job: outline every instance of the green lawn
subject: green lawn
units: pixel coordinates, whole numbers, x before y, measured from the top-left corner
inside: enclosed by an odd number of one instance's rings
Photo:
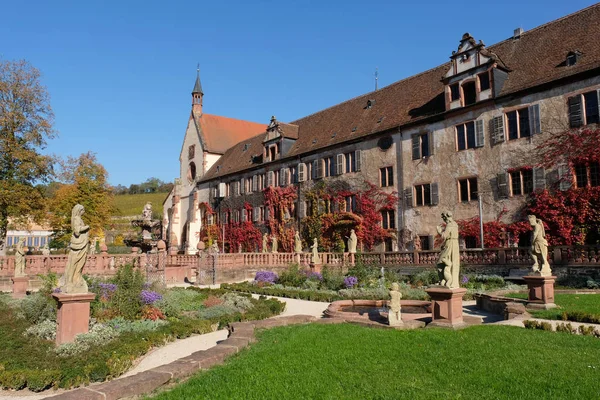
[[[600,391],[600,341],[596,338],[502,326],[475,326],[459,331],[428,329],[409,331],[382,330],[351,325],[312,325],[268,329],[259,335],[259,342],[235,356],[224,365],[202,372],[172,390],[155,396],[157,400],[178,399],[384,399],[526,399],[557,398],[572,399],[597,398]]]
[[[548,310],[529,311],[534,317],[539,318],[561,320],[564,312],[579,312],[600,315],[600,294],[563,294],[557,293],[555,296],[555,303],[559,308]],[[505,296],[508,297],[524,299],[527,299],[527,293],[510,293]]]
[[[114,196],[114,200],[115,206],[118,210],[115,216],[128,216],[141,215],[144,206],[148,201],[152,202],[153,210],[154,214],[162,212],[162,204],[169,193],[143,193],[145,194],[119,195]]]

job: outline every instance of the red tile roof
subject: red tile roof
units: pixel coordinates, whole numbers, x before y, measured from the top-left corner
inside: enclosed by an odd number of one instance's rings
[[[199,124],[205,144],[205,151],[213,153],[223,154],[230,148],[241,141],[245,140],[265,131],[267,125],[225,117],[208,114],[203,114],[198,118],[197,123]]]
[[[390,129],[404,126],[435,115],[441,116],[445,112],[444,85],[440,80],[450,67],[450,62],[394,83],[377,91],[362,95],[290,123],[298,126],[298,138],[285,157],[292,157]],[[510,71],[499,96],[504,96],[580,73],[600,68],[600,3],[580,11],[525,32],[517,39],[509,38],[486,49],[495,54]],[[232,147],[224,155],[204,176],[204,181],[246,169],[252,166],[246,153],[262,154],[261,140],[264,134],[256,138],[251,138]],[[576,65],[565,66],[566,54],[576,50],[583,54]],[[367,107],[368,100],[376,100],[372,107]],[[250,149],[243,150],[246,143],[251,144]]]

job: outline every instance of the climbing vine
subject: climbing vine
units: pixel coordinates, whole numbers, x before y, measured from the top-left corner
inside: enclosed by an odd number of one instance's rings
[[[263,191],[264,197],[264,204],[269,217],[266,223],[269,229],[271,235],[276,235],[280,251],[291,252],[294,246],[294,217],[296,202],[298,195],[296,186],[288,186],[286,187],[268,187]]]
[[[487,248],[496,248],[508,246],[508,236],[512,243],[519,245],[519,238],[522,233],[532,230],[527,221],[519,221],[509,224],[505,223],[501,221],[502,216],[508,211],[504,209],[499,214],[494,221],[484,222],[483,226],[484,234],[484,246]],[[469,237],[475,238],[477,247],[481,247],[480,230],[480,218],[477,216],[472,218],[464,220],[457,220],[460,236],[464,238]]]

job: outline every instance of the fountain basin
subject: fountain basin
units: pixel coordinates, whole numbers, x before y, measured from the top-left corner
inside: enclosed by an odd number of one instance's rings
[[[331,303],[323,314],[329,318],[337,318],[352,321],[372,321],[387,324],[388,316],[387,309],[388,305],[388,301],[384,300],[339,300]],[[412,321],[427,318],[431,318],[431,302],[427,301],[409,300],[401,300],[401,305],[402,321]]]

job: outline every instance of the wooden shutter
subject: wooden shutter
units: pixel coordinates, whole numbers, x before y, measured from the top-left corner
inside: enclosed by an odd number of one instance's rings
[[[242,209],[241,212],[241,222],[246,222],[247,220],[247,211],[246,209]]]
[[[218,197],[225,197],[226,188],[226,184],[224,182],[220,182],[218,186]]]
[[[434,137],[433,132],[429,132],[426,134],[428,138],[428,145],[429,155],[427,156],[432,156],[434,153]]]
[[[428,250],[434,250],[434,236],[432,235],[428,235],[427,238],[428,246]]]
[[[318,168],[319,160],[314,160],[312,163],[312,179],[317,179]]]
[[[270,215],[269,208],[267,207],[265,207],[264,218],[265,221],[269,221]]]
[[[490,122],[491,141],[494,145],[505,141],[504,117],[504,115],[500,115],[491,119]]]
[[[323,178],[323,172],[324,160],[320,159],[318,160],[316,160],[317,169],[316,174],[316,178],[319,179]]]
[[[406,188],[404,191],[404,201],[405,207],[406,209],[414,207],[413,206],[413,191],[412,187],[410,188]]]
[[[256,175],[255,174],[252,178],[252,187],[254,192],[257,192],[258,190],[258,176]]]
[[[344,172],[344,155],[342,154],[337,154],[336,159],[336,174],[339,175],[343,174]]]
[[[533,187],[534,191],[540,190],[544,190],[546,188],[546,184],[545,173],[543,168],[534,168],[533,171]]]
[[[485,136],[484,131],[484,123],[483,118],[479,120],[475,121],[475,147],[483,147],[484,145]]]
[[[361,171],[362,164],[361,155],[361,150],[356,150],[355,153],[355,158],[356,172]]]
[[[299,218],[305,218],[306,216],[306,205],[305,201],[303,201],[299,200],[298,205],[298,214]]]
[[[529,117],[530,131],[531,135],[538,134],[542,133],[541,132],[541,126],[540,113],[539,104],[535,104],[535,105],[529,107]]]
[[[505,199],[509,197],[508,184],[508,174],[504,172],[497,174],[497,178],[498,196],[499,199]]]
[[[245,179],[243,178],[240,182],[240,194],[244,194],[246,192],[245,189]]]
[[[269,171],[267,174],[267,187],[270,187],[274,185],[274,173],[273,171]]]
[[[286,170],[285,168],[281,168],[279,172],[279,186],[286,186]]]
[[[412,158],[413,160],[417,160],[421,158],[420,143],[420,136],[418,135],[413,135],[412,138]]]
[[[303,163],[299,163],[297,167],[298,175],[298,182],[304,182],[306,179],[306,165]]]
[[[565,191],[571,188],[572,184],[572,177],[571,170],[568,164],[562,164],[558,166],[559,189],[562,191]]]
[[[253,207],[253,213],[252,218],[253,222],[257,222],[258,221],[259,213],[259,207]]]
[[[433,182],[430,186],[430,201],[431,205],[438,205],[439,203],[439,191],[438,184]]]
[[[570,127],[575,128],[579,127],[583,125],[582,100],[582,95],[579,95],[568,98],[569,119]]]

